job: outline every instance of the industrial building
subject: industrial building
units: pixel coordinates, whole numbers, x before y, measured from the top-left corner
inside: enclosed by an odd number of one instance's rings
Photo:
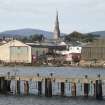
[[[1,62],[14,63],[12,62],[19,63],[17,62],[21,63],[19,62],[24,63],[31,63],[32,58],[31,55],[31,47],[17,40],[11,40],[11,41],[7,43],[0,46],[0,60]]]
[[[83,46],[81,54],[82,60],[88,61],[91,60],[100,60],[105,61],[105,39],[99,39],[95,40],[95,41],[91,43],[86,45],[87,46]]]

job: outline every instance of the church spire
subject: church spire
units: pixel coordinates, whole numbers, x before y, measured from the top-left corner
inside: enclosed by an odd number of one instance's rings
[[[60,34],[59,23],[58,14],[58,10],[56,13],[56,17],[54,30],[54,39],[59,39],[60,38]]]

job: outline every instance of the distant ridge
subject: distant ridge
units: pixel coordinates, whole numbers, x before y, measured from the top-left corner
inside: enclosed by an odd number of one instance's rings
[[[24,29],[11,30],[2,32],[0,34],[1,38],[3,36],[9,36],[16,37],[14,36],[19,37],[17,36],[21,37],[19,36],[23,37],[26,36],[26,37],[36,34],[43,34],[45,37],[50,38],[52,37],[53,33],[48,31],[45,31],[37,29],[26,28]]]
[[[90,34],[96,35],[100,35],[98,36],[105,38],[105,31],[98,31],[94,32],[90,32]]]
[[[40,35],[40,34],[45,35],[43,36],[49,39],[53,38],[53,32],[46,31],[38,29],[26,28],[22,29],[10,30],[8,31],[0,32],[0,37],[5,36],[6,37],[7,36],[18,37],[22,37],[26,36],[26,37],[37,34]]]

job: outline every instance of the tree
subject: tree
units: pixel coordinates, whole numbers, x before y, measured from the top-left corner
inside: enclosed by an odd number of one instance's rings
[[[44,37],[41,33],[41,35],[34,34],[36,35],[31,35],[29,38],[29,40],[33,41],[31,42],[37,41],[41,42],[44,38]]]
[[[75,31],[65,36],[64,40],[67,42],[74,42],[78,41],[83,42],[91,42],[98,37],[100,37],[98,35],[88,34],[83,34]]]

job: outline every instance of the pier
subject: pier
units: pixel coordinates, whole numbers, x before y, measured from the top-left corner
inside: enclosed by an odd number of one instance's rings
[[[87,75],[81,77],[77,77],[61,76],[54,76],[53,73],[52,73],[47,76],[42,76],[39,74],[37,74],[33,76],[14,76],[9,74],[6,76],[0,76],[0,94],[6,94],[19,95],[23,95],[27,96],[32,94],[35,95],[49,97],[57,96],[66,97],[86,97],[84,98],[92,97],[96,98],[98,100],[102,100],[104,98],[105,94],[105,77],[103,77],[99,75],[95,76],[96,77],[91,77]]]

